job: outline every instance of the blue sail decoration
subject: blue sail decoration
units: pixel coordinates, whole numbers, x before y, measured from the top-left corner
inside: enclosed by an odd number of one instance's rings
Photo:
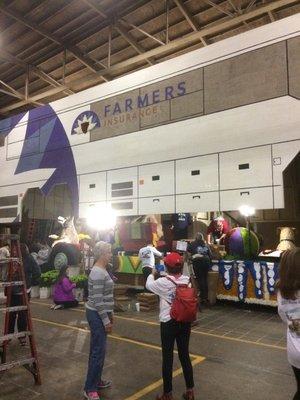
[[[266,271],[267,287],[269,294],[275,294],[276,288],[276,283],[279,278],[279,272],[278,263],[268,262],[261,262],[260,264],[265,267]]]
[[[230,290],[232,288],[234,277],[234,261],[227,261],[221,260],[219,264],[219,273],[221,274],[223,282],[224,287],[226,290]]]
[[[246,261],[245,263],[246,267],[250,272],[254,281],[255,293],[256,297],[258,298],[262,298],[263,296],[263,276],[261,263],[257,262],[250,261]]]
[[[247,285],[248,271],[245,265],[245,262],[243,261],[237,261],[237,272],[238,292],[238,297],[240,301],[245,301],[245,299],[247,296]]]

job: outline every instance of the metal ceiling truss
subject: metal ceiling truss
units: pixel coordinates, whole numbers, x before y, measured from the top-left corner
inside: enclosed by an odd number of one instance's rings
[[[99,6],[99,5],[94,3],[90,0],[85,0],[83,1],[103,18],[108,20],[112,20],[112,27],[131,45],[139,54],[143,54],[145,51],[142,47],[142,46],[138,44],[134,37],[120,24],[124,21],[121,17],[119,20],[114,16],[110,16],[105,13]],[[153,59],[147,59],[146,57],[146,61],[147,61],[149,65],[153,65],[156,61],[152,58]],[[125,21],[126,25],[127,21]]]
[[[85,67],[92,71],[90,78],[92,82],[106,81],[110,79],[110,75],[124,73],[130,69],[140,67],[142,63],[154,64],[157,58],[163,57],[167,54],[173,54],[181,50],[195,45],[200,40],[205,47],[208,43],[207,37],[211,37],[237,27],[243,24],[247,25],[247,21],[268,15],[271,21],[276,20],[275,10],[297,3],[300,0],[280,0],[267,3],[263,0],[263,4],[258,6],[255,0],[250,0],[242,10],[240,1],[234,0],[228,0],[220,4],[212,0],[201,0],[206,4],[215,9],[225,16],[216,24],[200,26],[188,6],[189,1],[177,0],[165,0],[165,30],[154,33],[150,33],[142,27],[150,20],[146,20],[139,25],[129,22],[128,15],[119,16],[111,11],[103,11],[96,0],[83,0],[89,8],[97,13],[97,18],[104,21],[100,22],[101,30],[107,30],[107,42],[99,45],[86,53],[79,49],[78,45],[88,38],[85,30],[76,45],[69,40],[62,40],[60,36],[52,33],[27,17],[31,12],[24,16],[17,12],[0,5],[0,12],[10,17],[51,41],[59,45],[59,53],[63,48],[62,69],[62,77],[59,81],[53,78],[50,74],[45,72],[39,66],[29,64],[5,50],[1,50],[0,57],[8,62],[22,67],[25,71],[25,77],[24,94],[14,89],[7,83],[0,81],[0,92],[17,98],[21,101],[0,108],[0,113],[4,114],[31,103],[37,105],[42,104],[38,101],[61,92],[68,94],[75,93],[65,85],[67,62],[67,51]],[[193,32],[176,39],[169,41],[169,16],[171,8],[171,1],[179,10],[189,25]],[[113,35],[112,30],[116,31],[139,54],[126,60],[111,64]],[[29,73],[31,73],[54,87],[38,93],[29,94]],[[134,30],[155,41],[157,46],[149,50],[145,50],[141,44],[132,34]],[[105,59],[95,60],[90,54],[105,45],[109,48]],[[71,80],[72,75],[76,75],[82,68],[68,75],[68,86],[72,83],[84,83],[89,77]],[[58,52],[54,49],[51,57],[57,57]],[[159,37],[163,32],[165,37],[165,43]],[[135,11],[141,6],[136,7],[132,5],[130,9]],[[124,50],[120,48],[114,55]],[[58,70],[57,66],[51,73]],[[140,0],[143,5],[147,2]],[[230,5],[230,12],[226,6]],[[37,10],[41,5],[36,6]],[[157,18],[161,17],[161,13]]]
[[[0,57],[10,63],[12,63],[18,65],[24,69],[25,71],[29,68],[31,72],[39,78],[51,85],[57,87],[61,87],[63,92],[67,94],[74,94],[74,92],[68,88],[63,84],[60,84],[59,82],[43,71],[40,68],[33,65],[29,64],[15,56],[14,56],[4,49],[1,49],[0,56]]]
[[[29,73],[29,69],[26,75],[25,86],[25,95],[11,87],[11,86],[1,80],[0,79],[0,84],[2,87],[0,90],[1,92],[13,97],[20,99],[22,99],[22,103],[27,104],[31,104],[31,103],[38,106],[43,104],[44,103],[38,102],[38,98],[29,97],[28,94],[28,89]],[[5,89],[2,88],[4,87]]]
[[[199,32],[200,28],[197,22],[196,22],[191,14],[187,8],[182,2],[182,0],[173,0],[176,5],[179,9],[193,30],[197,32],[198,30]],[[200,40],[204,46],[207,46],[207,41],[202,37],[201,36]]]
[[[6,15],[25,25],[29,28],[55,43],[61,46],[68,51],[93,72],[98,73],[99,69],[95,61],[96,60],[91,59],[88,55],[83,54],[77,46],[66,43],[61,39],[53,33],[49,32],[44,28],[32,21],[23,16],[19,13],[15,11],[12,11],[3,6],[0,5],[0,11]],[[107,80],[106,77],[102,79]]]

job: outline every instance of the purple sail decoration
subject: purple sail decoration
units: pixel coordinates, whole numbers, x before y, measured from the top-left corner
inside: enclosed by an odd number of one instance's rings
[[[247,261],[246,260],[245,264],[249,271],[254,281],[255,290],[255,294],[257,298],[263,298],[263,273],[261,264],[259,262]]]
[[[24,116],[26,113],[27,112],[23,112],[14,116],[4,119],[0,121],[0,130],[2,136],[3,134],[5,138],[10,132],[11,132]]]
[[[242,261],[237,261],[237,271],[238,291],[238,297],[240,301],[245,301],[245,299],[247,296],[247,285],[248,271],[244,262]]]
[[[224,287],[226,290],[230,290],[232,288],[234,277],[234,261],[227,261],[221,260],[219,264],[219,273],[221,274],[223,282]]]
[[[29,114],[26,133],[20,158],[15,173],[17,174],[36,169],[54,169],[54,172],[41,188],[42,192],[46,195],[50,192],[55,185],[62,184],[67,184],[70,190],[73,204],[74,216],[78,216],[79,206],[79,198],[77,176],[75,163],[71,147],[65,130],[60,120],[52,108],[48,105],[28,111]]]

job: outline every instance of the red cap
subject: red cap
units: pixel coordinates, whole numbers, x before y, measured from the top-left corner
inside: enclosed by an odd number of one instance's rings
[[[173,268],[171,267],[182,266],[183,264],[183,257],[179,255],[179,254],[175,252],[172,252],[168,254],[167,255],[164,259],[164,261],[167,266],[168,267]]]

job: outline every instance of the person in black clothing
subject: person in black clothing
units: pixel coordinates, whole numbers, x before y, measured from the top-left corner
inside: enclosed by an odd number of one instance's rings
[[[191,215],[188,213],[176,213],[178,214],[173,214],[172,219],[172,224],[173,222],[172,228],[174,232],[174,240],[177,240],[184,239],[188,238],[188,230],[189,224],[190,226],[192,222]]]
[[[200,295],[200,303],[208,305],[209,304],[208,297],[208,272],[210,268],[211,264],[211,252],[210,247],[205,243],[204,237],[202,233],[197,233],[194,241],[189,244],[187,251],[191,254],[194,273],[199,287]]]
[[[41,273],[40,268],[37,263],[29,252],[27,245],[22,242],[20,245],[22,257],[25,276],[28,300],[30,300],[31,287],[38,284]],[[21,311],[11,312],[9,318],[8,334],[14,333],[15,329],[15,323],[17,319],[17,332],[23,332],[27,330],[26,313],[28,312],[23,310]],[[11,307],[24,305],[23,302],[22,291],[20,286],[13,286],[10,305]],[[22,346],[26,345],[26,336],[18,338]],[[15,278],[18,280],[21,278],[17,277]]]
[[[147,279],[146,285],[147,289],[160,297],[160,313],[159,313],[162,350],[162,365],[163,387],[163,393],[157,396],[155,400],[174,400],[172,392],[172,381],[173,365],[174,345],[176,340],[178,354],[182,368],[186,386],[186,390],[182,397],[185,400],[195,400],[194,389],[194,382],[193,369],[190,358],[189,351],[189,345],[191,329],[191,322],[179,322],[171,317],[171,312],[172,302],[175,297],[176,285],[189,285],[190,279],[187,275],[183,275],[183,258],[178,253],[172,252],[167,255],[164,259],[168,275],[159,279],[154,279],[158,276],[154,269]]]

